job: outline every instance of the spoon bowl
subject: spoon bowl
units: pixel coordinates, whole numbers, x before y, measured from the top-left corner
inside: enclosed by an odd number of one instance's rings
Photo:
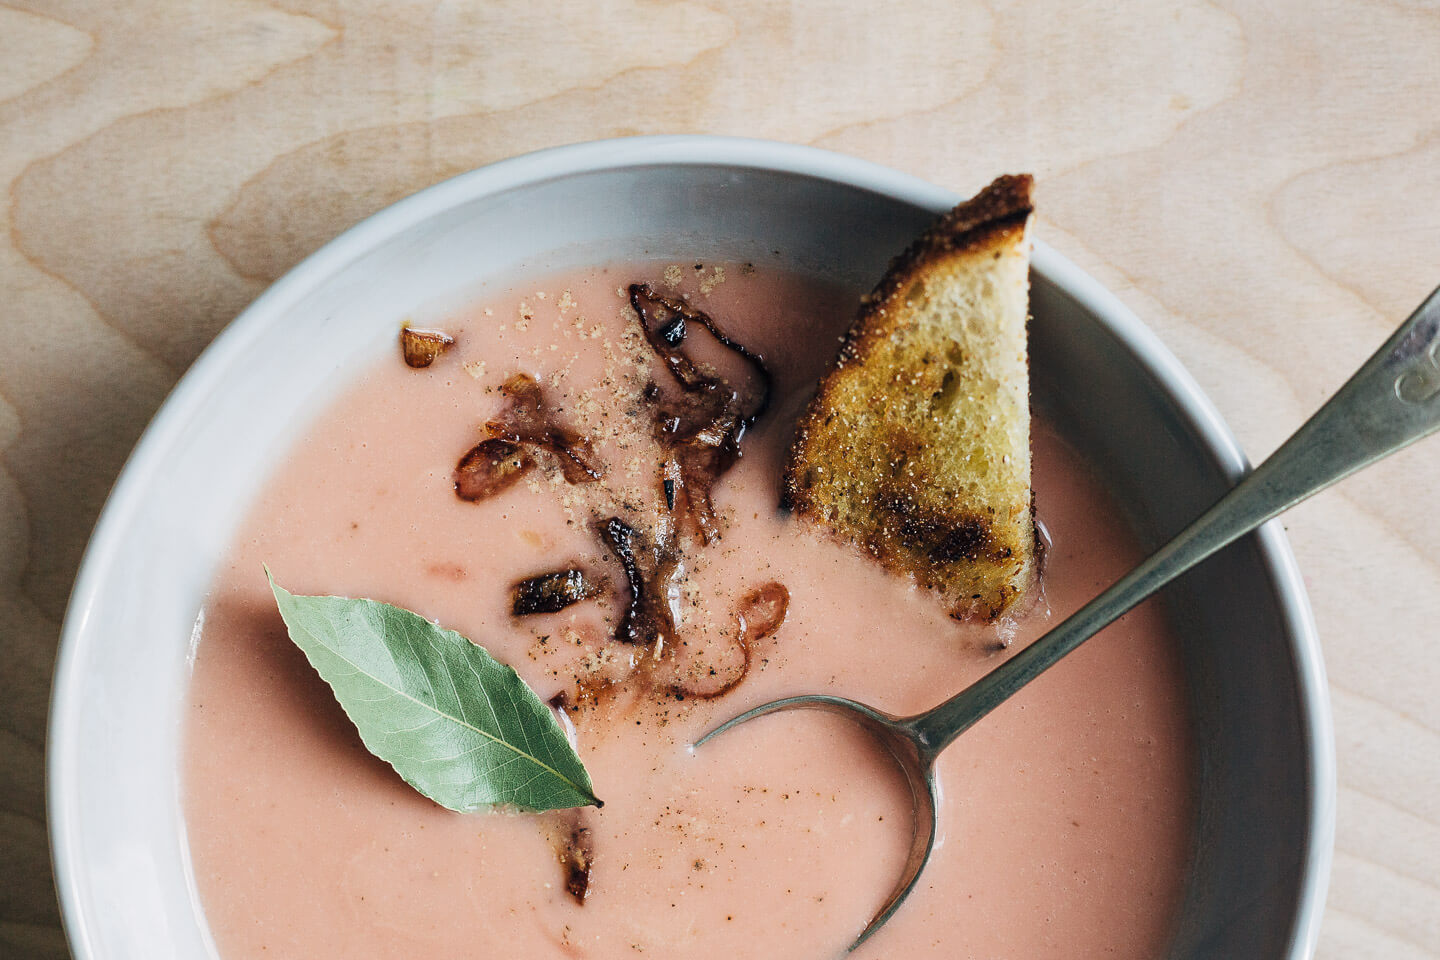
[[[799,709],[817,710],[842,716],[864,729],[893,759],[905,778],[912,800],[913,829],[910,850],[900,878],[890,894],[855,940],[847,947],[847,953],[857,948],[882,926],[901,905],[919,879],[932,854],[938,831],[940,801],[933,763],[938,753],[927,748],[914,722],[919,717],[897,718],[854,700],[826,695],[803,695],[771,701],[744,712],[705,733],[694,745],[697,749],[710,740],[744,723],[770,714]]]

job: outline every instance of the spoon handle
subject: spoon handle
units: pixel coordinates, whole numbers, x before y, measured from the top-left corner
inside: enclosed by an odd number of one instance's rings
[[[907,722],[931,758],[990,711],[1089,638],[1196,564],[1299,502],[1368,465],[1440,429],[1440,292],[1438,288],[1340,390],[1273,454],[1201,516],[1140,565],[1049,632],[954,697]]]

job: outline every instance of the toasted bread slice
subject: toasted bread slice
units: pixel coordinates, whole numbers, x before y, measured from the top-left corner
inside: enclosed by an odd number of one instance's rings
[[[1032,177],[1004,176],[939,220],[890,266],[846,337],[837,360],[799,424],[784,476],[783,500],[799,514],[826,525],[869,552],[883,564],[939,592],[955,618],[994,620],[1013,607],[1035,578],[1037,563],[1031,492],[1027,326]]]

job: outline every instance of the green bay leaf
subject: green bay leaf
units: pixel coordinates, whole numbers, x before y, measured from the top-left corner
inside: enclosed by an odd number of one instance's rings
[[[442,628],[409,610],[372,600],[290,594],[270,577],[270,585],[291,638],[330,686],[367,747],[425,796],[450,810],[468,812],[499,803],[536,811],[598,805],[587,773],[551,709],[508,667],[460,634]]]

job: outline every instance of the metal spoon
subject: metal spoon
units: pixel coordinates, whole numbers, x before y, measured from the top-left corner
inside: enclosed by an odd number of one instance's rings
[[[828,695],[795,696],[760,705],[714,728],[695,742],[697,747],[742,723],[778,711],[807,707],[837,712],[855,720],[886,747],[908,779],[915,806],[915,835],[906,867],[894,891],[846,952],[853,951],[879,930],[896,912],[915,886],[932,853],[938,821],[939,796],[933,768],[937,756],[961,734],[1082,643],[1202,560],[1303,500],[1343,478],[1440,429],[1440,292],[1439,288],[1308,422],[1210,509],[1131,572],[1050,631],[952,698],[916,716],[896,717],[855,701]]]

